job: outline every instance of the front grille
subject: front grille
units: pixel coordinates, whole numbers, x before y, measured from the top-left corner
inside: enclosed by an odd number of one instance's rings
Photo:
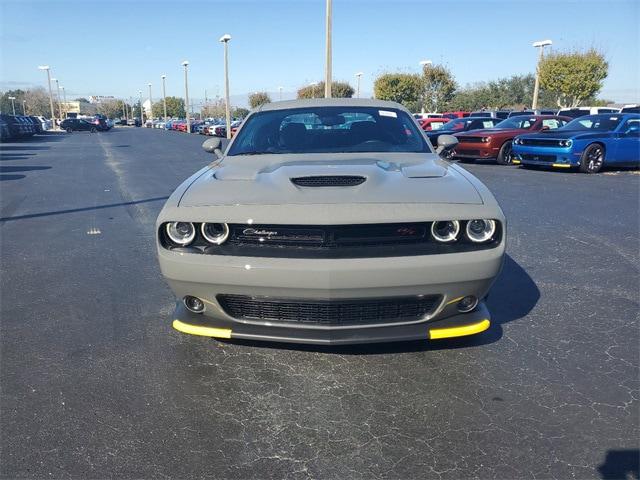
[[[407,297],[394,297],[371,299],[343,300],[280,299],[268,297],[257,297],[240,295],[220,294],[216,298],[226,313],[235,319],[270,322],[278,322],[330,326],[354,326],[417,321],[434,312],[441,302],[441,295],[430,295]]]
[[[521,139],[522,145],[537,146],[555,147],[559,147],[560,140],[554,139],[536,139],[530,138],[532,139],[523,138],[525,139]]]
[[[526,161],[541,162],[545,162],[552,163],[556,161],[556,156],[550,155],[542,155],[524,154],[520,154],[521,159]]]
[[[482,143],[482,137],[478,136],[457,136],[459,143]]]
[[[159,228],[160,241],[165,247],[179,252],[237,256],[283,258],[360,258],[393,257],[466,252],[494,248],[501,242],[502,230],[500,223],[492,240],[481,244],[472,243],[462,234],[457,242],[445,244],[437,242],[430,236],[431,222],[408,222],[400,223],[331,225],[228,224],[229,234],[227,241],[220,245],[212,245],[201,236],[198,224],[196,226],[196,239],[187,247],[182,247],[172,244],[166,234],[166,228]],[[463,222],[460,230],[464,232],[465,223]]]
[[[468,149],[463,149],[461,150],[455,149],[453,155],[458,156],[481,157],[481,152],[480,150]]]
[[[365,182],[366,178],[362,176],[334,175],[326,175],[324,176],[311,176],[291,178],[292,183],[299,186],[306,187],[333,187],[354,186],[359,185]]]

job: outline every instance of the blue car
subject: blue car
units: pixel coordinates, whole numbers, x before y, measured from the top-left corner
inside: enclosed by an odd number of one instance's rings
[[[514,164],[521,164],[525,166],[547,166],[568,169],[576,166],[582,173],[597,173],[603,166],[634,167],[640,166],[640,114],[613,114],[609,113],[580,117],[555,130],[517,136],[513,142]]]

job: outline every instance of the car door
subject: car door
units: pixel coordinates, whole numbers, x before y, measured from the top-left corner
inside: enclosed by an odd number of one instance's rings
[[[640,164],[640,118],[630,118],[625,121],[618,127],[618,131],[615,138],[616,146],[613,158],[607,158],[607,161],[611,160],[617,163],[623,163],[632,165],[636,165]]]

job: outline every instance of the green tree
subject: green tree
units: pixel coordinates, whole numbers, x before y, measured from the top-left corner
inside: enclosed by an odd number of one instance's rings
[[[423,82],[420,75],[415,74],[395,73],[384,73],[374,80],[374,94],[377,99],[393,101],[400,103],[412,111],[418,110],[423,93]]]
[[[99,104],[99,112],[112,119],[119,118],[123,117],[124,113],[123,108],[123,103],[121,100],[117,100],[108,100],[104,101]]]
[[[237,107],[239,108],[234,108],[232,112],[232,116],[235,118],[244,118],[249,114],[249,110],[245,108],[241,107]]]
[[[445,66],[428,64],[423,66],[423,72],[422,79],[423,85],[422,102],[426,110],[430,112],[437,112],[439,109],[444,110],[452,99],[457,88],[457,84],[451,72]]]
[[[183,118],[186,116],[184,99],[177,97],[171,96],[166,97],[167,111],[167,116],[173,118]],[[154,103],[152,107],[152,113],[154,118],[164,118],[164,104],[162,100],[159,101]]]
[[[51,118],[51,111],[50,107],[49,96],[45,89],[41,87],[27,90],[24,95],[26,102],[27,113],[30,115],[36,115],[43,116],[47,118]],[[56,114],[57,112],[56,104],[53,106],[56,108]]]
[[[25,93],[26,92],[20,89],[10,90],[4,93],[0,97],[0,112],[12,115],[13,111],[12,100],[9,99],[9,97],[16,97],[13,101],[15,106],[15,111],[16,115],[23,115],[23,105],[22,101],[24,100]]]
[[[271,102],[271,99],[267,92],[264,91],[260,92],[256,92],[249,95],[248,99],[250,108],[253,109],[258,107],[261,105],[266,104]]]
[[[323,81],[314,86],[310,85],[300,88],[297,93],[297,97],[300,99],[307,98],[323,98],[324,96],[325,82]],[[355,92],[352,86],[348,82],[334,81],[332,84],[332,97],[337,98],[351,98]]]
[[[603,54],[594,49],[584,51],[576,51],[564,53],[552,53],[542,59],[539,65],[540,85],[545,89],[557,94],[557,105],[564,108],[569,107],[577,107],[584,101],[595,97],[602,88],[603,80],[608,76],[608,64]]]

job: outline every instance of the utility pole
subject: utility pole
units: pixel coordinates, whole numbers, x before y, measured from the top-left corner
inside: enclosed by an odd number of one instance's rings
[[[542,41],[533,42],[532,46],[539,49],[539,55],[538,64],[536,68],[536,72],[532,105],[532,110],[536,109],[538,104],[539,88],[540,78],[539,80],[540,74],[539,70],[540,68],[540,64],[543,58],[544,47],[552,45],[552,40],[544,40]]]
[[[50,68],[47,64],[46,66],[39,66],[38,69],[47,71],[48,84],[49,94],[50,106],[51,116],[52,128],[56,130],[55,118],[55,114],[53,104],[53,96],[52,94],[51,83]]]
[[[357,79],[357,85],[356,94],[356,98],[360,98],[360,86],[361,78],[363,74],[363,72],[359,72],[355,74],[355,75]]]
[[[220,38],[220,42],[224,43],[224,63],[225,85],[225,105],[226,127],[226,135],[227,139],[231,139],[231,124],[229,98],[229,83],[228,60],[228,44],[231,39],[231,35],[225,34]]]
[[[151,112],[150,117],[152,121],[154,117],[153,112],[152,92],[152,84],[148,82],[149,92],[150,111]]]
[[[166,93],[166,88],[165,84],[166,76],[164,73],[162,76],[161,74],[162,84],[163,105],[164,111],[164,120],[166,123],[167,119],[167,114]]]
[[[141,126],[144,126],[144,115],[142,101],[142,92],[143,91],[139,90],[139,104],[140,112]]]
[[[326,46],[325,73],[325,90],[324,94],[325,98],[332,98],[332,0],[326,0],[326,41],[325,48]]]
[[[191,133],[190,122],[189,107],[188,82],[188,68],[189,62],[186,60],[181,63],[184,67],[185,94],[185,103],[186,125],[186,129],[187,133]]]
[[[10,99],[12,104],[13,116],[17,115],[16,114],[15,110],[15,106],[14,99],[15,101],[16,97],[11,96],[7,98]]]

